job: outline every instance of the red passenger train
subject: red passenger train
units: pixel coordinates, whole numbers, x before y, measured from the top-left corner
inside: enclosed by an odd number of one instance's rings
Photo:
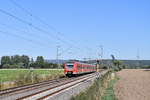
[[[73,76],[86,73],[95,72],[96,70],[96,65],[88,64],[75,61],[70,61],[72,62],[68,62],[64,64],[64,72],[66,76]]]

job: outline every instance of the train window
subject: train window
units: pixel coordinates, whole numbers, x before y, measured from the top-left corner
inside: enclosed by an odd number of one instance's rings
[[[80,69],[80,65],[78,65],[78,69]]]
[[[82,69],[81,68],[80,64],[77,65],[78,69]]]
[[[66,66],[69,68],[73,68],[73,64],[67,64]]]

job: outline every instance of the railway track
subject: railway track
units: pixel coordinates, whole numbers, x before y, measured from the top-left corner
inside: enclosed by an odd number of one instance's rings
[[[35,87],[42,86],[48,84],[52,84],[56,82],[62,81],[68,79],[66,77],[64,78],[58,79],[46,81],[32,84],[26,85],[21,86],[7,89],[3,90],[0,90],[0,96],[2,96],[8,94],[17,92],[22,90],[29,89]]]
[[[0,100],[42,100],[50,97],[51,96],[60,92],[74,86],[75,85],[80,84],[80,83],[89,79],[96,75],[96,73],[91,73],[93,74],[88,74],[83,76],[71,78],[65,78],[57,80],[55,80],[44,82],[39,83],[30,85],[23,86],[21,87],[8,89],[3,91],[0,91]]]

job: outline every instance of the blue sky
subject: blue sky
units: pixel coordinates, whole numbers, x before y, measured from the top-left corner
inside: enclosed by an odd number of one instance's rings
[[[72,59],[70,58],[81,59],[87,57],[94,59],[98,59],[98,54],[100,51],[99,45],[103,45],[104,51],[103,58],[110,58],[111,53],[115,55],[117,59],[136,59],[137,54],[139,51],[140,59],[150,59],[150,27],[150,0],[13,0],[24,8],[32,14],[32,16],[27,13],[23,10],[14,5],[10,0],[1,0],[0,9],[8,12],[20,18],[45,31],[46,32],[41,32],[28,25],[21,22],[15,19],[0,12],[0,56],[6,55],[25,54],[34,57],[41,55],[48,59],[56,59],[56,48],[59,44],[59,52],[66,51],[58,58],[67,59]],[[48,26],[42,23],[38,20],[31,16],[39,17],[50,26]],[[3,33],[7,31],[9,33]]]

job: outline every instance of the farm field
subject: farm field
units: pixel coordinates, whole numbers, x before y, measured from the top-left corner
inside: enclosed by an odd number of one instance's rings
[[[117,72],[117,76],[120,78],[115,85],[114,90],[116,95],[119,100],[150,100],[150,70],[138,69],[125,69],[119,72]]]
[[[27,74],[31,72],[31,70],[29,69],[0,69],[0,80],[1,82],[12,81],[16,80],[17,76],[21,74]],[[64,73],[63,69],[35,69],[34,68],[33,73],[41,75],[55,75],[53,76],[58,75],[63,75]]]

